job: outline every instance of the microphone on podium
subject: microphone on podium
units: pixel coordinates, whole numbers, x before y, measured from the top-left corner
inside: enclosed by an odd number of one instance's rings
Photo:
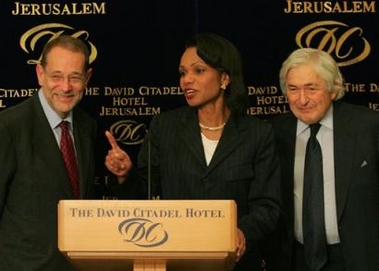
[[[147,140],[147,147],[148,151],[147,164],[147,199],[150,200],[159,200],[160,198],[160,196],[159,195],[155,196],[152,195],[152,185],[151,163],[151,142],[149,136],[148,136],[144,139]]]
[[[148,143],[147,141],[148,147],[148,164],[147,171],[148,169],[147,180],[147,197],[150,201],[151,197],[151,143],[149,139],[148,138]]]

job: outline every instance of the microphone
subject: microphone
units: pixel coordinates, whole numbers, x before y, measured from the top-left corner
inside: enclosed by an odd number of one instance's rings
[[[148,169],[147,180],[147,197],[150,201],[151,197],[151,143],[149,139],[148,140],[148,162],[147,160],[148,164],[147,171]]]
[[[145,139],[145,140],[149,140],[147,142],[148,153],[147,162],[147,199],[150,200],[158,200],[160,199],[160,195],[152,196],[152,187],[151,166],[151,141],[149,136],[148,135]]]

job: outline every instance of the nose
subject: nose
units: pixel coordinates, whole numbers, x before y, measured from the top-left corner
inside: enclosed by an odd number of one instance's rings
[[[301,91],[300,89],[299,95],[299,99],[302,104],[304,104],[308,102],[309,100],[307,92],[303,89]]]
[[[62,89],[65,90],[70,90],[71,88],[71,81],[69,77],[67,76],[63,77],[62,76],[61,85]]]
[[[182,75],[181,78],[181,82],[184,84],[188,84],[192,82],[193,82],[193,75],[192,77],[191,73],[188,72],[188,73]]]

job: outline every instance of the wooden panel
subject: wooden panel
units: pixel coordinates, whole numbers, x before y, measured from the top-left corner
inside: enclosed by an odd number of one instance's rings
[[[234,262],[236,246],[236,206],[234,201],[222,200],[138,200],[134,201],[124,200],[63,200],[58,203],[58,244],[60,251],[74,263],[79,270],[134,270],[154,270],[158,271],[167,269],[174,270],[185,270],[185,266],[199,270],[206,270],[213,266],[215,270],[226,270]]]

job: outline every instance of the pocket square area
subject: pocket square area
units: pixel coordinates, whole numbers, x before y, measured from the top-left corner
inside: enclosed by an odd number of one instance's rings
[[[368,161],[364,160],[361,165],[360,167],[363,167],[369,164],[366,162]]]

